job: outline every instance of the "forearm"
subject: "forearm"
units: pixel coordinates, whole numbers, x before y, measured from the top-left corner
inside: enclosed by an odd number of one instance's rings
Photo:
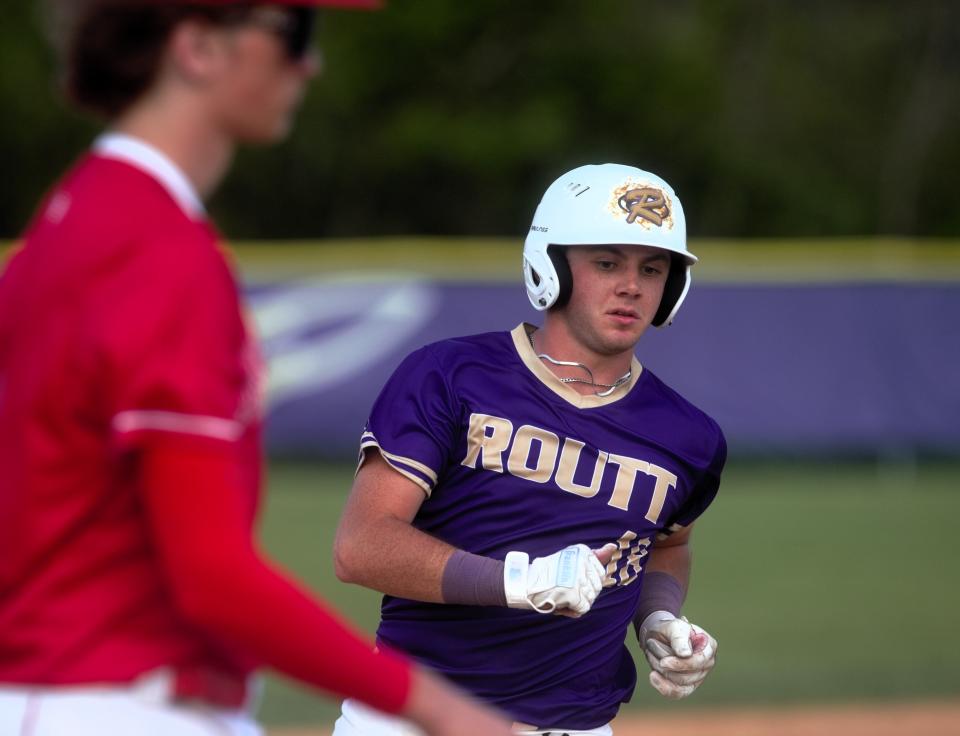
[[[213,574],[207,575],[195,563],[190,575],[206,580],[206,590],[183,607],[195,623],[241,645],[260,661],[289,676],[338,696],[357,698],[382,710],[398,713],[405,707],[409,691],[409,664],[386,652],[375,653],[371,642],[347,624],[333,611],[259,556],[252,555],[206,568]]]
[[[158,445],[143,452],[144,505],[151,527],[153,541],[175,605],[186,620],[210,637],[229,641],[260,661],[302,681],[341,696],[356,697],[379,709],[397,713],[405,706],[410,687],[409,663],[388,654],[374,654],[373,644],[353,631],[328,607],[269,564],[257,551],[252,540],[248,505],[235,478],[232,454]]]
[[[338,528],[334,548],[335,572],[341,581],[361,585],[390,595],[428,602],[444,602],[442,591],[443,573],[449,559],[456,551],[454,547],[415,528],[408,522],[392,516],[379,516],[361,520],[348,511]]]
[[[521,551],[516,551],[504,561],[477,555],[458,549],[417,529],[412,523],[425,499],[424,491],[416,484],[391,468],[379,454],[370,451],[358,473],[338,527],[334,548],[335,571],[341,581],[358,584],[395,596],[428,602],[480,606],[506,606],[579,616],[588,611],[602,586],[603,566],[609,562],[615,546],[604,548],[602,562],[584,545],[576,545],[532,561]],[[577,584],[557,587],[561,559],[563,555],[575,572]]]
[[[688,587],[692,563],[692,557],[689,544],[685,543],[672,546],[655,546],[651,549],[649,557],[645,567],[647,577],[652,573],[663,573],[669,575],[679,582],[685,592]]]
[[[643,586],[633,620],[638,632],[648,616],[656,611],[666,611],[678,617],[686,594],[691,568],[691,557],[689,544],[683,543],[676,545],[657,547],[652,549],[646,565]]]

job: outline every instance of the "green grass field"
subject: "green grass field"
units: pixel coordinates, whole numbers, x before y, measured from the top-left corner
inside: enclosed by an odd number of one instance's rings
[[[700,522],[694,537],[694,577],[684,613],[713,633],[720,643],[717,668],[693,699],[668,705],[675,710],[705,706],[955,697],[960,693],[960,641],[958,635],[960,540],[954,525],[960,514],[960,461],[897,465],[795,461],[791,463],[734,463],[728,467],[720,496]],[[271,470],[271,491],[262,529],[266,548],[364,630],[372,633],[378,620],[377,594],[339,583],[333,575],[330,554],[333,532],[351,480],[352,467],[275,464]],[[261,715],[267,724],[332,722],[338,706],[281,680],[270,678]],[[641,681],[630,707],[662,707],[667,703],[645,684],[646,664],[640,660]]]

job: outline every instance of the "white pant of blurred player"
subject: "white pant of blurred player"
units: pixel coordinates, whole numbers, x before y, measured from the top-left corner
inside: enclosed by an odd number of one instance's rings
[[[341,717],[335,722],[333,736],[424,736],[423,731],[406,720],[384,714],[370,708],[355,700],[350,699],[343,701]],[[594,729],[584,730],[556,729],[532,730],[528,727],[515,727],[516,734],[546,736],[550,733],[554,736],[612,736],[613,732],[609,724]]]
[[[0,686],[0,734],[30,736],[212,736],[264,736],[264,732],[250,714],[241,710],[228,710],[200,705],[176,703],[170,699],[169,678],[160,672],[141,679],[127,687],[93,686],[33,687]]]

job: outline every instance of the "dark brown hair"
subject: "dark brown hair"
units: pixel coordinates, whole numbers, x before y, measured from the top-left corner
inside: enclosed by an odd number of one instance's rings
[[[170,34],[177,24],[186,18],[197,17],[213,23],[225,22],[244,10],[236,5],[218,7],[153,0],[47,0],[51,37],[60,59],[60,82],[67,99],[76,106],[108,119],[115,118],[131,106],[155,81]]]

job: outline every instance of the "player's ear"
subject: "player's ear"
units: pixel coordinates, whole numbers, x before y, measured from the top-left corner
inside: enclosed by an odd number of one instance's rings
[[[165,64],[167,70],[184,80],[193,83],[203,83],[218,74],[227,64],[226,52],[227,40],[224,28],[198,18],[185,18],[172,29],[168,43]]]

